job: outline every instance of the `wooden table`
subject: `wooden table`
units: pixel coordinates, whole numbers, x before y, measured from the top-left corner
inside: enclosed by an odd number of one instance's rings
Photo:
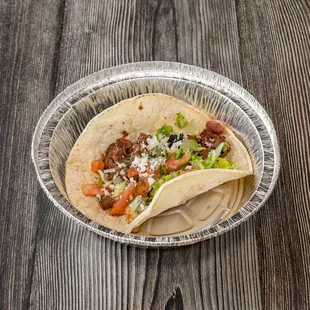
[[[236,0],[174,1],[170,0],[146,1],[139,0],[113,1],[79,0],[15,1],[0,2],[0,72],[1,76],[0,135],[1,192],[0,217],[0,309],[239,309],[310,309],[310,166],[309,162],[310,82],[310,2],[306,0]],[[80,78],[101,69],[120,64],[147,60],[162,60],[188,63],[213,70],[230,78],[252,93],[266,109],[274,123],[279,137],[282,160],[282,171],[273,194],[264,207],[249,220],[232,231],[221,236],[192,246],[172,249],[141,249],[116,243],[98,236],[74,223],[53,206],[39,186],[30,157],[31,138],[40,115],[54,97],[66,87]]]

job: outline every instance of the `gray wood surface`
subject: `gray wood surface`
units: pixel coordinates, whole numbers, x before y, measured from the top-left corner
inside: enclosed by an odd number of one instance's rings
[[[7,1],[1,0],[0,5],[0,199],[0,309],[262,309],[310,309],[310,167],[309,163],[310,123],[310,4],[308,0],[234,0],[174,0],[143,1],[139,0],[108,1],[86,0],[39,0]],[[274,192],[264,207],[249,220],[229,233],[196,245],[174,249],[142,249],[119,244],[98,236],[75,224],[54,207],[39,187],[30,158],[31,137],[39,117],[52,99],[67,86],[88,74],[118,64],[147,60],[162,60],[183,62],[214,70],[242,85],[260,101],[273,120],[279,136],[282,159],[282,171]]]

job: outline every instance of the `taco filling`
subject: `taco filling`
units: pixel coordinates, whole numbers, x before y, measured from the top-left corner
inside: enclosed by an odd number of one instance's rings
[[[103,226],[120,232],[129,233],[146,221],[172,208],[180,206],[191,199],[224,183],[244,177],[253,173],[253,169],[249,152],[225,122],[217,121],[203,110],[178,99],[164,94],[152,93],[138,96],[124,100],[104,110],[89,122],[73,146],[66,163],[66,194],[73,206],[86,217]],[[195,213],[191,207],[188,214]],[[151,220],[146,227],[153,225]]]
[[[207,121],[204,129],[198,134],[189,134],[188,126],[193,126],[193,122],[181,113],[177,113],[175,121],[177,132],[169,125],[165,125],[159,128],[155,128],[155,135],[150,135],[143,132],[138,133],[135,141],[130,141],[127,137],[126,132],[123,132],[123,137],[118,139],[113,143],[109,145],[104,154],[92,161],[90,171],[97,173],[97,182],[93,184],[81,184],[83,195],[88,196],[96,196],[101,208],[108,211],[109,216],[125,216],[128,223],[132,222],[137,216],[147,210],[160,187],[165,183],[179,176],[196,170],[213,169],[227,169],[234,170],[234,162],[228,160],[227,156],[232,147],[223,134],[224,129],[220,122],[212,120]]]

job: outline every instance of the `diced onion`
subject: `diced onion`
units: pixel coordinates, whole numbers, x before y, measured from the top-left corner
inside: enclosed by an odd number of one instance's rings
[[[142,201],[142,197],[140,196],[136,196],[133,201],[129,204],[129,208],[130,208],[132,212],[136,212],[135,211],[139,205],[140,205]]]

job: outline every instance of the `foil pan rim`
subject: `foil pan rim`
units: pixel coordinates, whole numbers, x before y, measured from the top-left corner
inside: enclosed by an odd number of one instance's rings
[[[273,190],[279,174],[280,168],[280,156],[278,140],[275,129],[271,120],[267,113],[254,97],[240,86],[229,79],[212,71],[198,67],[181,63],[160,61],[143,62],[124,64],[99,71],[81,79],[69,86],[54,99],[42,114],[36,126],[33,136],[31,147],[31,156],[36,172],[39,183],[46,194],[56,207],[79,224],[98,234],[119,242],[145,247],[171,247],[187,245],[202,241],[216,236],[230,230],[239,225],[260,209],[269,197]],[[258,187],[252,197],[259,194],[259,201],[258,205],[250,206],[251,200],[247,203],[234,215],[222,223],[205,230],[178,237],[145,237],[128,234],[124,234],[104,227],[90,220],[81,214],[78,219],[74,213],[70,212],[61,204],[56,199],[50,190],[55,184],[52,179],[43,176],[49,173],[40,166],[43,160],[48,161],[48,152],[47,158],[39,159],[39,143],[50,117],[55,113],[60,106],[66,103],[69,98],[74,96],[85,89],[87,86],[93,89],[98,85],[102,86],[104,81],[108,84],[121,79],[128,79],[133,73],[137,77],[145,78],[158,76],[161,77],[163,72],[167,78],[180,74],[185,80],[203,84],[214,87],[217,92],[222,82],[225,82],[227,91],[240,98],[259,115],[261,120],[266,128],[265,135],[267,132],[273,147],[267,152],[272,153],[274,162],[272,167],[267,168],[273,172],[267,176],[268,184],[262,184],[264,193],[258,193]],[[186,71],[186,75],[181,75]],[[249,212],[246,207],[251,209]],[[68,202],[67,204],[73,208]]]

